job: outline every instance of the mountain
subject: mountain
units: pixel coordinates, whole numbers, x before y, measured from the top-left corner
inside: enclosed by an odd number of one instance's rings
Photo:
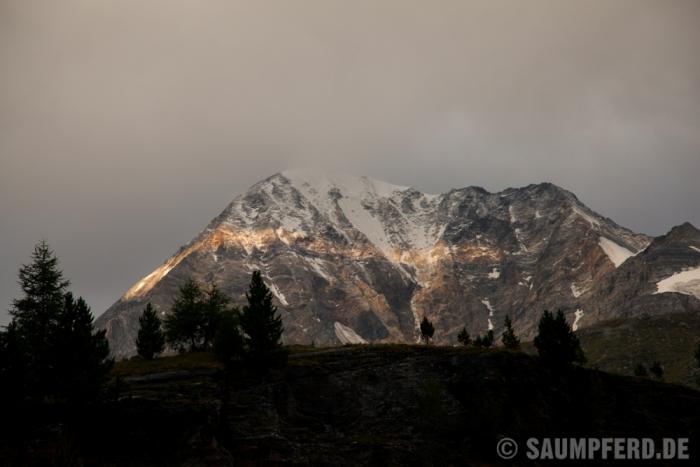
[[[214,282],[237,303],[243,302],[251,272],[259,269],[275,296],[284,321],[286,342],[325,344],[376,342],[416,342],[418,324],[424,315],[435,323],[437,342],[452,343],[464,325],[472,336],[493,329],[498,336],[507,314],[523,339],[533,338],[543,309],[562,309],[576,328],[623,313],[643,313],[650,302],[659,313],[669,306],[676,312],[700,308],[693,267],[700,266],[700,234],[689,223],[656,240],[633,232],[590,210],[573,194],[548,182],[494,193],[474,186],[434,195],[372,179],[312,171],[286,171],[263,180],[238,197],[197,236],[152,273],[140,280],[97,320],[98,326],[105,328],[116,356],[133,355],[139,315],[149,300],[165,315],[180,284],[189,277],[205,283]]]

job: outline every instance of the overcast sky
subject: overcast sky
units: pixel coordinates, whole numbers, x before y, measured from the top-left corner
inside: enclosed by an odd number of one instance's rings
[[[548,180],[574,191],[589,207],[636,231],[657,235],[686,220],[700,226],[700,2],[696,0],[454,0],[237,1],[227,0],[0,0],[0,323],[8,322],[4,311],[18,294],[15,275],[37,241],[45,237],[57,252],[75,293],[85,296],[97,315],[205,226],[235,196],[260,179],[287,168],[315,166],[369,176],[435,193],[474,184],[493,191]]]

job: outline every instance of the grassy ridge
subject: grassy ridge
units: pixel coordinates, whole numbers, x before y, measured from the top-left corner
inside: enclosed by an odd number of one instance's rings
[[[647,367],[654,361],[659,361],[664,368],[664,381],[699,387],[700,375],[694,353],[700,340],[700,313],[679,313],[662,315],[619,319],[602,322],[577,332],[588,361],[588,366],[609,372],[633,376],[635,366],[641,363]]]

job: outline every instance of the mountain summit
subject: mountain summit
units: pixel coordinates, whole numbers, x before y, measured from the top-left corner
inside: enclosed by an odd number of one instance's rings
[[[418,324],[425,315],[435,323],[437,342],[456,343],[456,335],[464,325],[473,336],[491,330],[500,334],[506,314],[510,316],[517,333],[526,339],[532,337],[543,309],[563,309],[576,328],[615,314],[595,300],[604,297],[608,281],[633,262],[654,268],[639,255],[653,239],[621,227],[584,206],[573,194],[548,182],[491,193],[479,187],[456,188],[444,194],[427,194],[413,189],[367,178],[310,171],[293,170],[272,175],[237,197],[196,237],[154,271],[134,285],[97,320],[106,329],[115,355],[133,355],[139,316],[146,302],[150,301],[165,315],[179,286],[189,277],[205,283],[214,282],[237,302],[242,302],[251,272],[258,269],[276,297],[285,324],[284,342],[327,344],[375,342],[416,342]],[[696,297],[685,294],[683,309],[700,304]],[[684,237],[693,236],[692,228],[682,227]],[[664,269],[674,268],[677,260],[671,259]]]

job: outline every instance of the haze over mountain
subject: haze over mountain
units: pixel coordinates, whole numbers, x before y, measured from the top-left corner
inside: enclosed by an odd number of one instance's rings
[[[507,314],[523,339],[532,338],[542,310],[562,308],[576,329],[610,317],[700,309],[697,269],[700,265],[700,233],[688,223],[672,230],[668,235],[655,239],[633,232],[590,210],[572,193],[549,182],[493,193],[478,187],[455,189],[443,194],[428,194],[364,177],[333,174],[312,170],[295,170],[278,173],[258,183],[238,197],[197,236],[152,273],[135,283],[97,322],[106,329],[116,355],[132,355],[139,314],[149,300],[165,315],[179,286],[190,276],[203,283],[215,283],[240,304],[252,271],[259,269],[276,297],[285,325],[285,342],[327,344],[374,342],[416,342],[418,321],[427,315],[436,325],[436,341],[453,344],[462,325],[474,336],[492,329],[498,336]]]

